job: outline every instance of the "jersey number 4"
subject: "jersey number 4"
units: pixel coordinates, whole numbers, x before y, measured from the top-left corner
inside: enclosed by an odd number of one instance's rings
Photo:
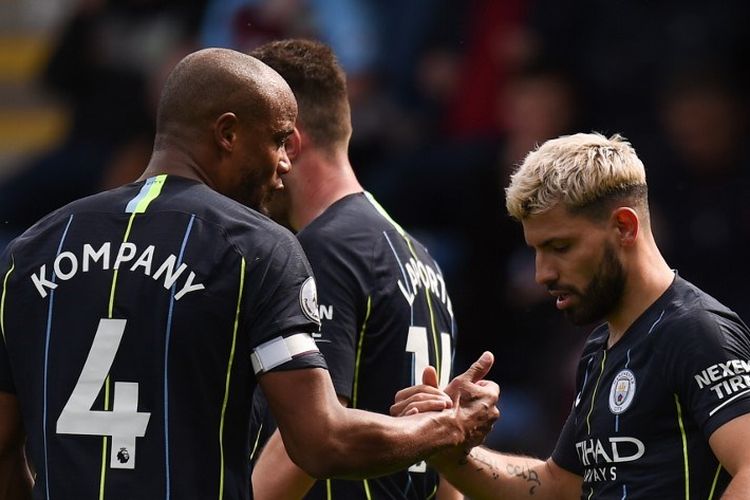
[[[57,434],[104,436],[110,436],[112,440],[110,459],[110,467],[117,469],[135,469],[136,437],[144,437],[150,417],[150,412],[138,412],[138,383],[128,382],[115,382],[112,411],[91,410],[105,382],[124,334],[126,319],[101,319],[98,326],[92,345],[77,382],[57,421]]]

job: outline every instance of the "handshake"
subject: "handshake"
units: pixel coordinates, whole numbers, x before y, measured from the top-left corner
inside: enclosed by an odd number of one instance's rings
[[[456,377],[442,391],[438,386],[438,378],[435,369],[429,365],[423,372],[422,384],[403,389],[396,394],[395,401],[390,410],[391,416],[406,416],[429,412],[436,412],[436,418],[446,418],[451,420],[456,427],[458,439],[453,446],[441,451],[428,460],[431,462],[465,454],[472,448],[481,444],[499,417],[499,411],[496,405],[499,398],[499,388],[496,383],[484,379],[494,363],[494,356],[489,352],[485,352],[467,371]]]

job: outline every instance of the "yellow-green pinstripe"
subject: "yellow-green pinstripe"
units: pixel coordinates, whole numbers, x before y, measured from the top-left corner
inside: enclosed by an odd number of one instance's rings
[[[365,317],[361,328],[359,338],[356,355],[352,397],[352,407],[357,409],[358,395],[358,387],[360,367],[364,336],[366,329],[367,322],[370,316],[372,303],[371,296],[368,296],[367,300]]]
[[[153,182],[145,196],[138,203],[130,216],[123,239],[123,243],[127,242],[133,225],[134,220],[137,214],[145,212],[151,202],[158,197],[164,184],[167,175],[160,175],[155,177]],[[104,500],[106,479],[108,438],[107,436],[102,436],[102,456],[100,477],[99,500]],[[108,319],[113,319],[114,301],[119,271],[119,269],[115,269],[113,275],[108,306]],[[104,389],[104,411],[110,411],[110,378],[108,374],[105,380]]]
[[[224,423],[231,379],[231,373],[235,352],[242,298],[243,294],[246,263],[244,257],[241,259],[240,272],[239,289],[235,316],[233,330],[231,347],[227,367],[225,385],[225,391],[222,405],[219,429],[220,469],[219,492],[219,500],[223,500],[224,488],[224,454],[223,437]]]
[[[591,434],[590,421],[590,417],[593,412],[597,390],[602,377],[607,356],[607,352],[604,350],[603,358],[601,363],[600,372],[595,385],[592,396],[590,409],[586,417],[587,433]]]
[[[411,240],[403,228],[394,220],[390,216],[387,212],[374,198],[370,193],[365,192],[365,195],[368,200],[385,219],[391,223],[407,244],[411,255],[417,260],[417,256]],[[438,374],[438,378],[440,378],[442,371],[439,340],[437,329],[435,324],[434,313],[430,298],[430,294],[426,292],[425,295],[430,316],[432,337],[434,350],[436,354],[436,370]]]
[[[712,484],[712,485],[708,498],[708,500],[712,500],[714,496],[716,487],[720,473],[722,469],[722,465],[720,463],[717,467]]]
[[[0,332],[2,332],[3,340],[5,340],[4,312],[5,307],[5,303],[7,292],[7,282],[15,267],[15,263],[13,258],[11,258],[11,268],[7,271],[3,280],[3,288],[2,295],[0,298]]]
[[[685,483],[685,500],[689,500],[690,495],[689,476],[689,466],[687,444],[687,439],[682,416],[682,408],[677,394],[674,394],[678,422],[680,430],[683,452],[683,460]]]

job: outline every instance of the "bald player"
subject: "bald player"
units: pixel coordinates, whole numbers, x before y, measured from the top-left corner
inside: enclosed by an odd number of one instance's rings
[[[293,132],[297,109],[290,88],[276,72],[252,57],[224,49],[208,49],[188,55],[171,71],[159,103],[154,151],[142,177],[134,183],[73,202],[44,218],[9,245],[0,259],[0,498],[30,498],[45,499],[252,499],[248,467],[250,396],[258,382],[264,390],[292,459],[314,477],[381,474],[403,467],[440,450],[478,444],[496,417],[497,387],[487,382],[478,383],[493,362],[489,353],[452,384],[454,401],[447,398],[442,412],[398,419],[344,408],[337,401],[326,365],[310,334],[319,330],[315,285],[308,263],[294,236],[252,208],[262,211],[270,194],[283,187],[280,177],[290,169],[284,143]]]

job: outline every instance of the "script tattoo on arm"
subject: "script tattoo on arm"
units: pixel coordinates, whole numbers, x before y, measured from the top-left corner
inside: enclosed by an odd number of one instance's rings
[[[496,464],[492,462],[473,450],[464,453],[464,456],[458,460],[458,465],[462,466],[471,465],[478,472],[482,471],[486,469],[494,481],[500,478],[500,471]],[[508,463],[505,465],[507,476],[525,479],[527,483],[530,483],[529,495],[533,496],[537,487],[541,485],[541,480],[537,471],[531,469],[528,465]]]
[[[541,481],[538,474],[535,470],[531,470],[528,466],[524,465],[512,464],[506,464],[506,471],[510,476],[524,478],[527,482],[531,484],[529,491],[529,495],[534,495],[536,487],[541,485]]]

